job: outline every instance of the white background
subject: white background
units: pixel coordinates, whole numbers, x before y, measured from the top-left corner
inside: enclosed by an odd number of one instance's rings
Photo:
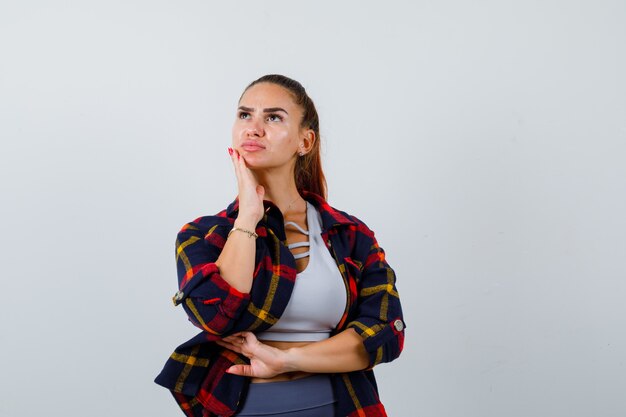
[[[312,2],[110,1],[3,1],[0,5],[0,154],[1,192],[0,417],[60,416],[183,416],[168,391],[152,382],[172,350],[197,332],[170,300],[176,289],[174,246],[175,234],[186,221],[222,210],[235,196],[235,182],[227,153],[237,100],[247,83],[266,73],[281,73],[302,81],[319,108],[330,203],[363,219],[375,232],[397,274],[408,329],[405,351],[399,360],[376,368],[381,396],[391,417],[626,416],[626,263],[626,4],[622,1],[320,1]]]

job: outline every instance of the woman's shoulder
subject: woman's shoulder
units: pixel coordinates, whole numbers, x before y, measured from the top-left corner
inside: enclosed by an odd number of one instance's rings
[[[197,217],[192,220],[187,222],[180,228],[179,233],[190,231],[198,231],[202,233],[205,233],[214,228],[221,226],[232,227],[235,217],[233,215],[236,209],[236,202],[233,202],[226,208],[213,215],[204,215]]]
[[[318,195],[311,193],[305,193],[305,198],[313,204],[321,215],[323,224],[325,228],[330,228],[334,226],[347,226],[340,229],[355,233],[363,234],[368,237],[373,237],[374,233],[361,218],[349,212],[335,207],[329,204],[325,199]]]

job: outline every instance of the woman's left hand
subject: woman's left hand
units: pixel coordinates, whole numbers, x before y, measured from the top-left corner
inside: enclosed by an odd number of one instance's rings
[[[265,378],[270,378],[287,371],[286,367],[287,353],[281,350],[260,342],[252,332],[239,332],[216,341],[217,344],[238,353],[242,354],[250,359],[250,365],[233,365],[227,371],[228,373],[250,377]]]

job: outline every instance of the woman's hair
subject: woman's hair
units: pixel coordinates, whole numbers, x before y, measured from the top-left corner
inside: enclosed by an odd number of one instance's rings
[[[319,119],[316,107],[304,88],[299,82],[285,76],[277,74],[271,74],[263,76],[252,82],[247,86],[242,95],[251,87],[259,83],[265,82],[281,86],[287,90],[293,95],[295,103],[303,109],[303,116],[300,125],[301,128],[312,129],[315,134],[315,140],[312,150],[306,154],[297,158],[295,168],[295,179],[297,190],[304,190],[315,193],[327,199],[327,186],[321,163]]]

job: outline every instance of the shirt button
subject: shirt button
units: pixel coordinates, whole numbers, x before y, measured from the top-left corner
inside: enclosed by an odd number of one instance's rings
[[[184,293],[181,291],[177,291],[173,298],[173,299],[175,306],[177,303],[175,302],[182,300],[183,296],[184,298]]]
[[[399,319],[398,319],[393,322],[393,324],[394,328],[398,331],[400,332],[401,331],[404,329],[404,323]]]
[[[327,243],[327,247],[331,248],[330,247],[332,246],[331,241],[328,241]]]

